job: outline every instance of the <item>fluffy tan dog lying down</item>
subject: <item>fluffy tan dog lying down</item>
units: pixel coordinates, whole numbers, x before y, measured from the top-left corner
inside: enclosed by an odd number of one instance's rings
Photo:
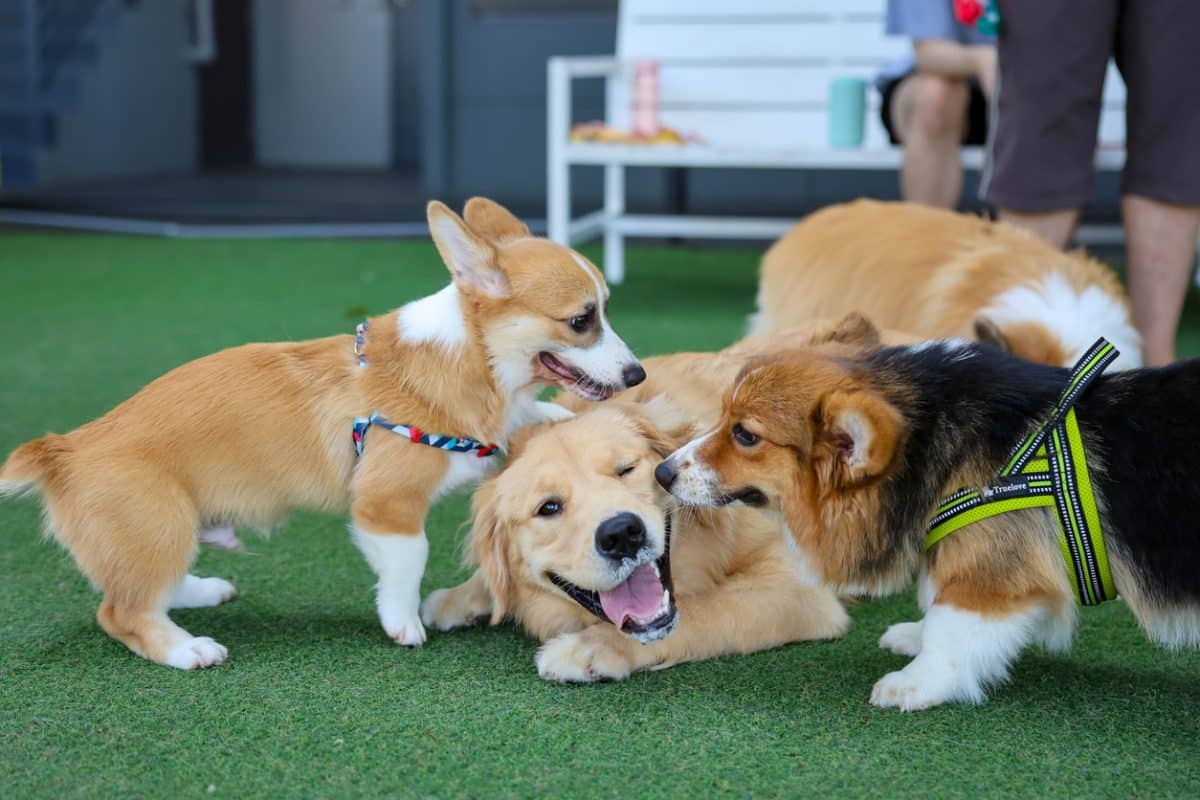
[[[863,312],[881,327],[898,329],[926,338],[956,337],[978,339],[1037,362],[1069,367],[1101,335],[1110,340],[1122,354],[1114,366],[1127,369],[1141,365],[1140,343],[1124,289],[1107,267],[1079,252],[1065,253],[1016,227],[967,215],[905,203],[862,201],[828,207],[805,218],[770,248],[762,259],[757,312],[749,322],[752,335],[779,331],[814,319],[835,318],[851,311]]]
[[[582,413],[573,419],[534,428],[516,442],[505,470],[482,485],[473,499],[474,525],[466,544],[467,559],[480,567],[463,585],[431,593],[422,609],[425,624],[444,631],[511,618],[544,643],[535,660],[541,677],[569,683],[624,678],[634,671],[736,653],[749,653],[801,640],[835,638],[845,633],[850,621],[834,594],[815,585],[777,521],[742,505],[696,511],[679,508],[656,483],[652,473],[661,459],[699,430],[712,426],[720,415],[720,397],[749,356],[821,341],[839,341],[856,348],[869,325],[857,315],[835,326],[820,323],[778,336],[749,340],[717,354],[687,353],[647,359],[647,382],[594,409],[565,396],[560,402]],[[888,341],[911,341],[899,334]]]

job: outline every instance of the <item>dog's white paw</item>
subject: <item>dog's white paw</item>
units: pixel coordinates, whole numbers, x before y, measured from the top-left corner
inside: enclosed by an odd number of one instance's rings
[[[538,401],[538,410],[543,420],[556,422],[570,419],[576,416],[574,412],[560,405],[550,402]]]
[[[552,639],[538,650],[535,660],[539,675],[543,679],[566,683],[587,683],[606,680],[622,680],[628,677],[632,669],[631,661],[620,648],[615,648],[600,637],[591,636],[586,632],[563,634]]]
[[[439,589],[431,593],[423,602],[421,608],[421,620],[425,626],[444,632],[486,624],[489,618],[491,609],[486,607],[472,605],[469,598],[464,599],[462,592],[455,589]]]
[[[237,594],[234,585],[228,581],[216,577],[202,578],[188,574],[174,590],[169,606],[174,609],[207,607],[219,605],[233,598]]]
[[[424,644],[426,640],[426,632],[417,613],[407,614],[381,614],[381,621],[386,634],[400,645],[408,647],[418,647]]]
[[[888,673],[874,685],[871,696],[871,705],[896,708],[906,712],[924,710],[954,699],[956,694],[953,690],[953,681],[949,680],[947,675],[937,674],[939,669],[933,669],[914,661],[903,670]]]
[[[922,621],[892,624],[881,637],[878,646],[899,655],[914,657],[919,654],[921,647]]]
[[[210,667],[223,663],[228,658],[228,652],[226,648],[209,637],[190,637],[173,646],[168,652],[166,658],[166,664],[179,669],[188,670]]]

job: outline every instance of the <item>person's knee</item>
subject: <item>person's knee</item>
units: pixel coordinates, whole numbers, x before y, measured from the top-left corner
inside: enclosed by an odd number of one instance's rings
[[[967,86],[964,80],[932,75],[915,75],[912,128],[914,133],[929,139],[961,138],[966,121],[966,112],[969,96]]]

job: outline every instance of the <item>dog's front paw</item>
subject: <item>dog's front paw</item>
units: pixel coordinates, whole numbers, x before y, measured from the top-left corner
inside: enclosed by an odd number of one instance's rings
[[[490,604],[476,593],[464,591],[462,586],[448,589],[440,589],[431,593],[421,605],[421,619],[426,626],[444,632],[487,624],[491,614]]]
[[[593,627],[580,632],[559,635],[542,646],[537,653],[535,660],[539,675],[543,679],[566,683],[586,683],[608,680],[622,680],[628,677],[633,668],[633,660],[627,652],[624,642],[616,643],[607,637],[591,633]]]
[[[876,683],[871,693],[871,704],[880,707],[891,707],[906,711],[919,711],[953,700],[979,703],[984,701],[982,689],[976,685],[964,683],[961,671],[951,663],[943,663],[939,660],[923,662],[919,656],[904,669],[887,674]]]
[[[381,611],[381,623],[387,635],[400,645],[408,647],[418,647],[424,644],[426,640],[426,631],[417,614],[386,614]]]
[[[224,662],[228,656],[228,651],[224,646],[209,637],[188,637],[174,646],[166,653],[165,664],[179,669],[188,670],[205,668],[218,665]]]
[[[899,623],[891,625],[879,640],[878,646],[899,655],[914,657],[919,654],[921,648],[922,622],[913,622]]]
[[[555,422],[570,419],[575,416],[575,412],[559,404],[550,402],[538,401],[537,407],[540,415],[544,421],[550,421]]]

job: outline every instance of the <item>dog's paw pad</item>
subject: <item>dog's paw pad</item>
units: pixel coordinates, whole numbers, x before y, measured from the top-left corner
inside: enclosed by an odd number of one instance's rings
[[[922,622],[907,622],[891,625],[879,640],[879,647],[890,651],[898,655],[913,657],[919,653],[921,646]]]
[[[228,658],[228,652],[226,648],[209,637],[192,637],[177,644],[168,651],[166,658],[166,664],[179,669],[188,670],[211,667],[222,663]]]

